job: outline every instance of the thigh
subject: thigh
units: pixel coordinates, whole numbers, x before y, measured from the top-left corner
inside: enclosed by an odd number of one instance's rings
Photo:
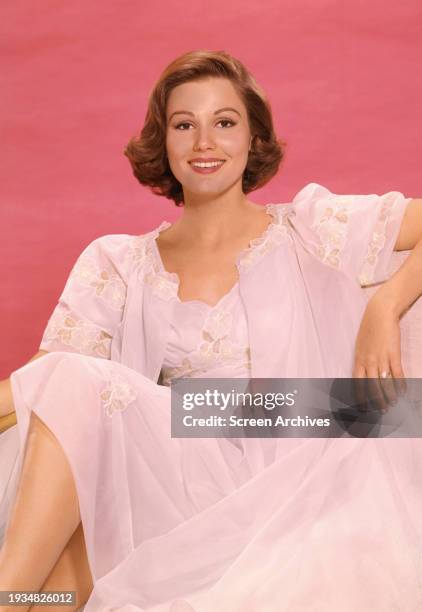
[[[65,608],[70,612],[77,609],[81,606],[86,603],[93,588],[93,584],[91,572],[89,567],[82,524],[81,521],[67,544],[54,567],[40,590],[45,591],[76,591],[76,602],[74,606]],[[30,609],[36,612],[52,612],[56,607],[51,606],[34,606]],[[63,606],[57,606],[57,609],[63,610]]]

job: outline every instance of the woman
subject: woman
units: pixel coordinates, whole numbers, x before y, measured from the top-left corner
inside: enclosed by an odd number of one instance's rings
[[[314,182],[302,189],[290,204],[255,205],[247,195],[274,177],[283,156],[283,143],[275,138],[269,103],[241,62],[222,52],[195,51],[179,57],[165,69],[151,95],[143,132],[125,150],[139,181],[184,207],[181,218],[142,235],[105,235],[93,241],[78,258],[45,331],[37,358],[13,373],[10,378],[21,450],[3,502],[8,509],[0,567],[0,590],[76,590],[86,612],[111,610],[264,612],[417,610],[421,605],[420,531],[422,450],[415,439],[348,439],[172,438],[170,432],[170,382],[181,377],[402,377],[399,317],[421,295],[422,204],[393,191],[381,196],[338,196]],[[387,280],[392,250],[413,250],[397,274]],[[368,302],[361,285],[386,280]]]

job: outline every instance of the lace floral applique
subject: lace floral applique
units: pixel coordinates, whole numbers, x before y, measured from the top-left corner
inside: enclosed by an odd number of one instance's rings
[[[143,234],[145,235],[134,236],[129,244],[129,249],[130,257],[134,263],[134,267],[142,268],[145,264],[147,260],[147,246],[149,234]]]
[[[266,212],[274,218],[267,227],[263,234],[255,239],[252,239],[248,247],[242,251],[237,259],[237,265],[244,269],[249,269],[265,255],[275,248],[286,239],[288,232],[288,206],[274,204],[270,203],[265,206]]]
[[[378,257],[381,250],[385,245],[387,230],[387,225],[391,209],[394,201],[392,196],[384,200],[377,222],[375,226],[371,240],[368,246],[367,253],[359,275],[359,281],[362,286],[369,284],[373,281],[375,269],[378,261]]]
[[[237,344],[229,338],[233,323],[233,314],[222,305],[212,309],[207,316],[201,331],[201,340],[197,349],[188,356],[184,358],[180,365],[172,368],[163,368],[163,384],[168,385],[172,378],[196,375],[209,371],[211,367],[230,362],[251,368],[251,356],[250,347]]]
[[[59,302],[56,307],[53,314],[48,323],[42,339],[42,343],[52,343],[57,342],[63,345],[71,347],[77,352],[83,354],[102,357],[108,359],[110,355],[110,351],[112,336],[91,323],[72,314],[66,306]]]
[[[346,206],[350,200],[346,195],[333,201],[320,200],[315,204],[318,208],[317,218],[318,222],[313,226],[316,230],[321,243],[317,250],[317,256],[324,262],[334,267],[338,268],[340,264],[340,255],[346,241],[347,233],[347,226],[349,219]]]
[[[136,237],[131,246],[132,256],[136,265],[140,268],[144,282],[152,288],[153,294],[167,300],[177,296],[178,290],[178,284],[177,275],[161,269],[159,262],[153,252],[154,246],[153,242],[158,234],[171,225],[168,221],[163,221],[158,228],[142,236]]]
[[[227,338],[232,327],[233,321],[233,314],[228,310],[221,308],[212,309],[207,317],[203,328],[201,334],[203,342],[198,346],[201,355],[208,357],[226,357],[232,355],[233,349],[233,343]]]
[[[166,300],[177,298],[179,286],[179,278],[177,274],[169,272],[162,267],[161,262],[155,251],[154,241],[159,233],[172,225],[169,221],[163,221],[158,228],[142,236],[136,237],[132,244],[132,255],[137,265],[142,267],[144,281],[151,286],[154,294]],[[236,262],[239,268],[248,269],[266,254],[281,243],[288,234],[287,205],[282,209],[279,205],[270,203],[265,206],[266,210],[273,218],[271,222],[261,236],[251,241],[248,247],[241,252]]]
[[[123,309],[126,298],[126,285],[120,276],[109,262],[106,266],[100,266],[95,257],[88,252],[84,252],[78,259],[71,272],[70,280],[76,279],[83,284],[92,288],[96,295],[105,300],[110,307],[118,311]]]
[[[106,386],[100,393],[100,397],[107,416],[111,417],[115,411],[122,411],[137,398],[137,392],[133,386],[119,374],[113,372]]]

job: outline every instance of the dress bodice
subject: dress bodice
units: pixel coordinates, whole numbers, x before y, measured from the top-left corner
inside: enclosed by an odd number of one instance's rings
[[[152,262],[150,281],[161,290],[166,292],[166,298],[175,301],[166,350],[161,371],[163,385],[170,386],[171,380],[179,377],[236,378],[251,378],[251,356],[246,312],[239,289],[239,281],[213,306],[199,300],[181,301],[178,296],[180,280],[177,274],[165,270],[155,238],[163,230],[171,225],[165,220],[152,236],[149,254]],[[250,267],[272,248],[279,244],[284,233],[282,212],[278,206],[271,203],[264,207],[271,220],[264,232],[250,243],[238,256],[236,261],[237,269]]]
[[[213,307],[198,300],[183,302],[176,300],[170,327],[170,332],[161,373],[163,385],[170,385],[172,379],[181,377],[238,378],[250,378],[250,351],[246,316],[239,290],[239,282],[234,287]]]

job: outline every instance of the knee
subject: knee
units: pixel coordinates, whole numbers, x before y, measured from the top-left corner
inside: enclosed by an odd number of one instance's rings
[[[95,373],[100,374],[101,369],[96,364],[97,358],[73,352],[57,351],[43,357],[43,359],[47,359],[51,368],[51,375],[57,374],[62,375],[62,385],[79,383],[86,378],[90,379],[95,378]]]

